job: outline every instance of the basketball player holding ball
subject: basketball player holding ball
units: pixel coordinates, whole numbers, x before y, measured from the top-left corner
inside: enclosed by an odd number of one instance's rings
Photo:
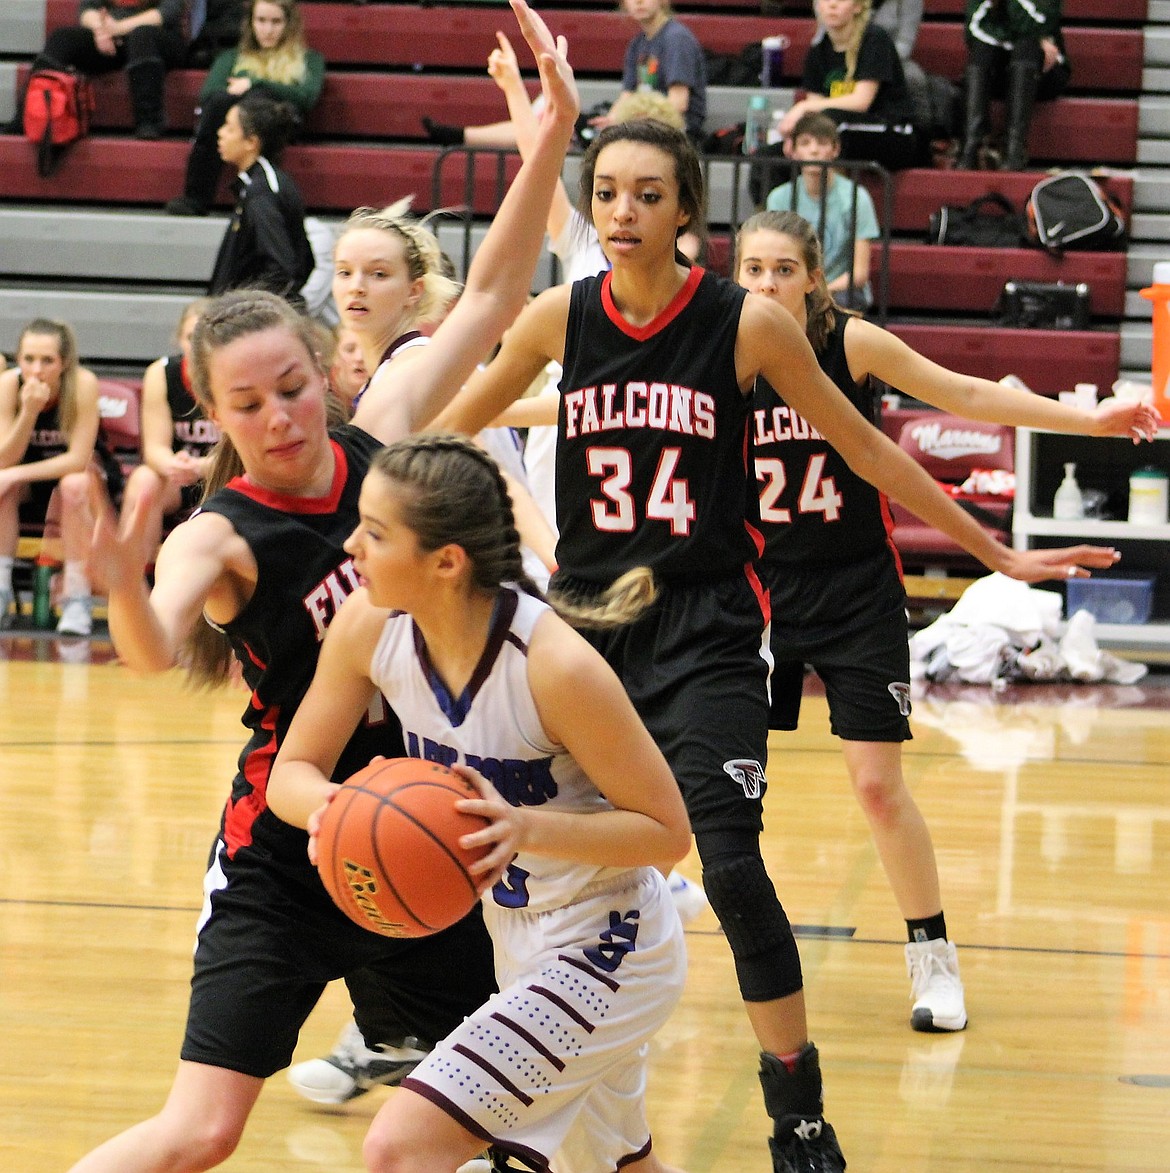
[[[364,399],[350,424],[328,431],[325,381],[311,325],[278,296],[240,290],[212,301],[201,317],[192,342],[193,389],[227,441],[214,459],[204,508],[169,534],[158,555],[153,590],[144,579],[152,544],[145,501],[118,529],[109,516],[100,523],[92,557],[108,582],[111,636],[122,660],[135,671],[162,671],[184,662],[205,682],[224,677],[234,655],[253,694],[244,719],[250,733],[209,864],[197,942],[187,1030],[170,1094],[157,1114],[105,1142],[75,1165],[76,1173],[136,1173],[211,1169],[232,1155],[266,1078],[289,1064],[300,1030],[328,981],[346,976],[360,1025],[377,1044],[408,1034],[430,1041],[447,1033],[494,988],[490,944],[481,922],[470,918],[444,934],[413,941],[394,941],[358,928],[332,903],[307,858],[305,833],[275,817],[266,803],[267,774],[288,722],[309,684],[323,633],[357,579],[342,543],[358,521],[357,493],[373,451],[428,421],[487,352],[523,305],[540,250],[544,220],[579,107],[570,68],[540,19],[520,0],[512,0],[520,25],[538,60],[548,109],[537,154],[522,166],[472,264],[466,291],[402,386],[391,380]],[[396,719],[379,704],[355,732],[343,769],[348,774],[377,755],[404,752]],[[396,1023],[365,1018],[370,982],[393,989],[376,1002],[395,1011]],[[195,635],[222,639],[213,647],[192,644]],[[412,1046],[403,1059],[421,1057]]]
[[[617,677],[595,650],[541,600],[524,571],[508,491],[493,460],[464,438],[431,434],[400,441],[375,455],[360,494],[361,522],[346,545],[365,586],[346,601],[327,634],[314,680],[288,732],[272,774],[269,795],[274,810],[289,822],[308,826],[338,789],[331,781],[346,729],[381,691],[400,718],[409,753],[451,766],[474,782],[483,796],[456,804],[490,822],[462,839],[465,848],[491,848],[471,869],[484,889],[484,916],[495,944],[500,992],[441,1042],[381,1107],[366,1138],[367,1168],[398,1173],[449,1173],[490,1145],[536,1166],[585,1173],[666,1171],[653,1151],[644,1109],[646,1043],[678,1002],[685,978],[684,935],[662,872],[689,848],[689,824],[669,766],[638,718]]]

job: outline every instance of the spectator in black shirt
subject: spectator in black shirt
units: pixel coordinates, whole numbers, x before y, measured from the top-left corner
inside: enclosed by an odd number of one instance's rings
[[[304,228],[304,206],[300,195],[291,178],[274,164],[297,125],[296,113],[289,104],[276,101],[260,91],[249,92],[230,108],[218,134],[218,149],[224,161],[239,168],[238,196],[233,215],[218,254],[208,290],[214,296],[234,288],[262,288],[280,294],[302,309],[300,293],[314,266],[313,253]]]
[[[778,129],[787,141],[798,120],[807,112],[823,111],[835,120],[842,135],[842,159],[870,159],[892,169],[915,165],[925,157],[922,137],[912,123],[912,106],[898,49],[888,32],[871,20],[871,0],[815,0],[815,12],[826,34],[810,46],[803,67],[802,89],[807,93],[786,113]]]

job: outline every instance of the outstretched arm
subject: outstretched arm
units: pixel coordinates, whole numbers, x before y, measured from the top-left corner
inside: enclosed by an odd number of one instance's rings
[[[216,600],[223,609],[215,617],[226,621],[232,612],[229,595],[242,589],[239,571],[254,563],[249,549],[223,516],[201,513],[178,526],[165,540],[156,560],[153,590],[144,574],[155,543],[150,516],[156,504],[152,493],[144,493],[120,524],[108,502],[103,505],[95,529],[89,565],[96,580],[105,584],[109,595],[109,633],[120,658],[132,670],[149,673],[163,671],[177,665],[182,645],[209,601]],[[242,597],[237,597],[234,611],[244,604]]]
[[[869,423],[820,369],[802,331],[784,310],[756,295],[749,295],[744,304],[735,358],[742,385],[749,386],[756,374],[761,374],[792,409],[814,426],[833,446],[857,474],[906,507],[931,526],[944,533],[989,568],[1029,583],[1064,577],[1089,577],[1086,567],[1107,568],[1120,557],[1113,549],[1081,545],[1065,549],[1015,551],[994,540],[974,519],[951,500],[918,463]]]
[[[539,124],[520,73],[516,55],[508,38],[497,30],[498,47],[488,57],[488,71],[505,96],[512,125],[515,132],[517,148],[522,158],[527,159],[533,151],[539,128]],[[555,242],[572,216],[573,207],[562,181],[557,181],[546,222],[547,234]]]
[[[1158,428],[1158,416],[1149,405],[1110,398],[1090,412],[1018,388],[954,372],[920,355],[892,333],[862,319],[851,319],[846,328],[846,351],[855,379],[869,374],[918,399],[967,418],[1014,426],[1024,426],[1092,436],[1129,436],[1136,442],[1152,439]]]
[[[495,420],[505,408],[519,398],[551,359],[563,359],[566,327],[571,289],[562,285],[546,290],[528,305],[505,335],[499,353],[487,366],[476,371],[463,389],[434,422],[435,430],[458,431],[474,434]]]
[[[543,21],[521,0],[510,0],[520,26],[539,63],[545,106],[533,151],[509,189],[470,267],[464,292],[420,361],[411,367],[409,379],[385,379],[363,397],[353,421],[386,444],[428,424],[455,393],[520,312],[528,296],[544,236],[544,225],[579,109],[576,87],[567,59],[564,37],[554,41]]]

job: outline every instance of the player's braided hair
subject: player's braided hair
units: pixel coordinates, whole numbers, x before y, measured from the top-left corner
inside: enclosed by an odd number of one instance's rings
[[[338,232],[338,242],[350,232],[363,229],[376,229],[397,236],[403,243],[408,275],[412,281],[422,279],[423,290],[412,316],[413,323],[425,324],[440,320],[461,291],[461,284],[445,274],[447,263],[436,236],[422,220],[411,218],[405,214],[411,202],[409,197],[382,209],[360,207],[354,210]]]
[[[621,575],[596,596],[572,594],[563,589],[549,590],[549,601],[563,618],[575,627],[582,628],[604,629],[627,625],[640,617],[657,601],[659,592],[658,585],[651,569],[647,567],[635,567]]]
[[[464,436],[440,433],[425,433],[404,438],[378,451],[370,468],[408,490],[402,496],[402,520],[415,534],[422,550],[431,551],[451,543],[465,550],[472,568],[472,584],[481,590],[494,591],[504,582],[514,582],[530,593],[541,595],[523,567],[520,537],[516,527],[511,497],[500,469],[493,457]]]
[[[771,231],[790,237],[798,247],[807,271],[816,278],[814,288],[805,295],[806,323],[806,335],[815,352],[820,353],[824,348],[834,328],[837,313],[857,316],[856,312],[838,305],[834,300],[825,280],[822,245],[812,224],[794,211],[776,211],[766,210],[753,215],[741,225],[737,233],[733,271],[738,278],[743,248],[743,240],[754,231]]]
[[[302,341],[309,355],[316,358],[317,340],[313,324],[279,296],[263,290],[236,290],[212,299],[204,306],[192,336],[190,361],[193,393],[206,413],[214,406],[210,380],[210,361],[214,352],[240,338],[282,325]],[[211,686],[223,683],[230,675],[234,657],[230,641],[222,632],[205,622],[196,624],[185,643],[181,659],[191,681],[196,684]],[[226,432],[222,434],[211,454],[202,496],[204,501],[244,471],[243,465]]]

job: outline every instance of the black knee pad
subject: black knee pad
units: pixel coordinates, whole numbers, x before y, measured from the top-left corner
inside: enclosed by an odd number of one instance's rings
[[[710,903],[720,922],[734,957],[741,994],[745,1001],[767,1001],[797,993],[803,985],[799,955],[790,924],[760,857],[756,855],[743,855],[713,864],[703,871],[703,885]]]

